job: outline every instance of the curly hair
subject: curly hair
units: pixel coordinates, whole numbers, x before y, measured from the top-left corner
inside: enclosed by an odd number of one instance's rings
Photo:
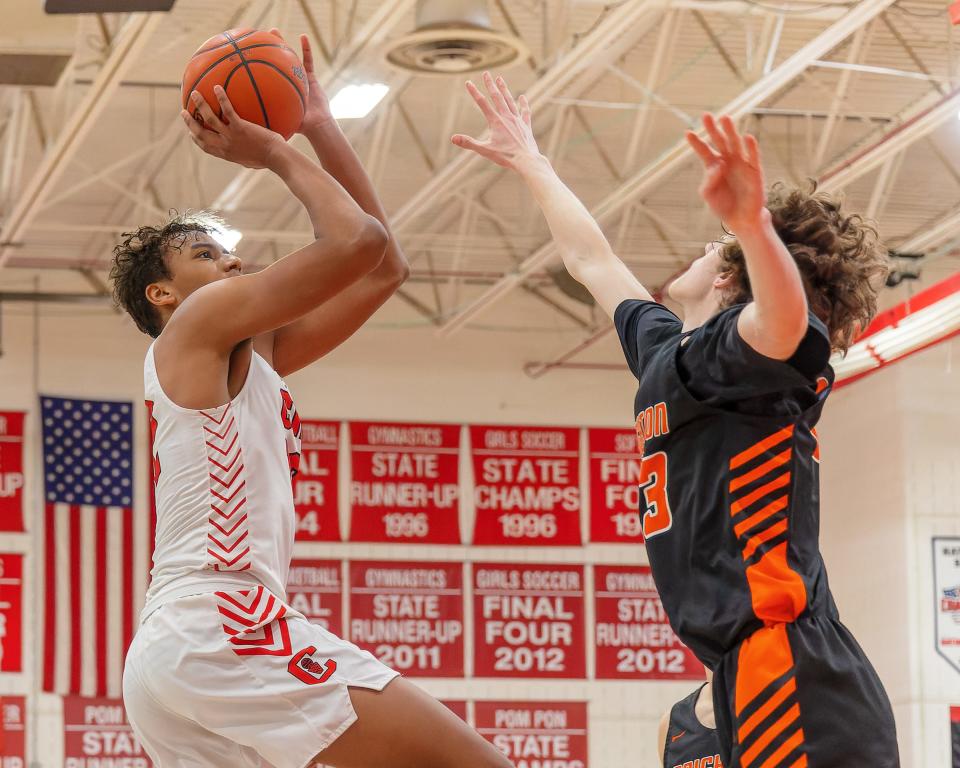
[[[113,297],[116,304],[124,309],[133,319],[139,329],[154,338],[160,335],[162,329],[161,318],[156,308],[146,297],[146,288],[152,283],[172,277],[165,255],[168,248],[180,249],[188,235],[195,233],[211,234],[224,228],[224,223],[217,215],[209,211],[188,211],[182,214],[172,210],[170,220],[160,227],[142,226],[135,232],[122,234],[123,241],[113,248],[114,260],[109,274],[113,284]]]
[[[889,270],[887,251],[880,243],[877,230],[858,215],[844,213],[840,199],[817,190],[816,182],[811,181],[811,190],[788,188],[779,183],[772,186],[768,195],[767,206],[771,213],[773,226],[795,260],[801,274],[810,309],[828,328],[832,350],[845,353],[858,334],[867,327],[877,312],[877,295]],[[742,249],[734,239],[720,247],[721,271],[733,277],[723,296],[723,307],[751,301],[752,295]]]

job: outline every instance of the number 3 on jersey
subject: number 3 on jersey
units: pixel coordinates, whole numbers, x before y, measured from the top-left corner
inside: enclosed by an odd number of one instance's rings
[[[667,455],[661,451],[643,457],[640,472],[640,487],[646,507],[642,519],[643,534],[646,539],[667,531],[672,527],[672,517],[667,494]]]

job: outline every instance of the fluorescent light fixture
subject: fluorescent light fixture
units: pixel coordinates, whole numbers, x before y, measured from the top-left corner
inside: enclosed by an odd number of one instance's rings
[[[389,90],[389,86],[381,83],[373,83],[369,84],[348,85],[343,88],[332,98],[330,104],[334,119],[357,119],[362,118],[369,114],[385,96]]]
[[[233,251],[236,246],[243,236],[241,232],[230,228],[218,228],[211,233],[214,238],[226,251]]]

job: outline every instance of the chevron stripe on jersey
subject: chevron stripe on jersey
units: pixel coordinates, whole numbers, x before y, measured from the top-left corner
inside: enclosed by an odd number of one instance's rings
[[[218,610],[222,618],[222,627],[237,655],[268,655],[287,656],[293,652],[286,617],[286,606],[270,592],[259,586],[255,589],[230,592],[215,592]]]
[[[206,420],[203,427],[204,432],[210,482],[210,513],[208,520],[210,527],[207,534],[208,567],[218,571],[243,571],[250,567],[246,503],[246,479],[236,420],[231,410],[231,403],[220,409],[199,412]]]

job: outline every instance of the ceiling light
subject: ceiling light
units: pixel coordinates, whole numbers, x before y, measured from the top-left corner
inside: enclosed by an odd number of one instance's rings
[[[226,251],[233,251],[236,246],[243,236],[240,231],[228,228],[218,228],[211,233],[214,238]]]
[[[389,91],[389,86],[381,83],[373,83],[371,84],[349,85],[341,89],[331,100],[330,105],[334,119],[356,119],[365,117],[376,107]]]

